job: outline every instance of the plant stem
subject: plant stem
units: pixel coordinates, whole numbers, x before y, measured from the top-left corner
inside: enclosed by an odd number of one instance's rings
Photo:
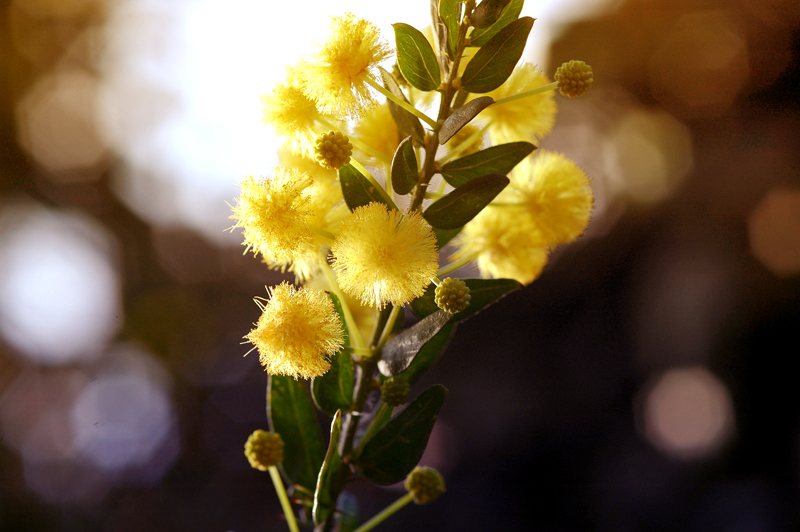
[[[288,526],[291,532],[299,532],[298,525],[291,505],[277,467],[273,465],[268,468],[271,477],[284,513],[286,517]]]
[[[376,189],[389,206],[396,210],[399,210],[390,196],[386,191],[375,179],[368,170],[355,159],[351,158],[349,163],[365,176]]]
[[[471,146],[479,138],[483,135],[493,122],[490,120],[482,127],[453,149],[444,155],[438,162],[441,165],[445,163],[454,157],[458,156]]]
[[[401,98],[395,95],[386,89],[381,85],[370,77],[366,76],[366,82],[372,87],[392,101],[401,107],[424,121],[432,127],[436,127],[437,123],[432,119]]]
[[[384,347],[388,340],[393,328],[396,321],[400,313],[404,307],[403,305],[395,305],[392,309],[391,313],[384,328],[380,338],[377,345],[376,350],[379,351]]]
[[[479,254],[479,252],[473,252],[450,264],[438,270],[437,276],[441,278],[441,277],[450,273],[462,267],[475,259]]]
[[[355,532],[366,532],[372,529],[399,510],[408,504],[413,500],[413,493],[408,493],[393,503],[356,530]]]
[[[353,453],[357,457],[359,456],[364,446],[372,436],[381,422],[386,415],[387,410],[390,416],[393,408],[385,403],[381,402],[365,432],[360,439]]]
[[[335,277],[329,265],[324,261],[322,269],[331,290],[337,297],[340,301],[351,341],[357,350],[363,350],[365,346],[356,322],[347,303],[344,295],[339,287]]]
[[[545,85],[526,91],[513,95],[508,96],[495,101],[492,106],[500,105],[542,93],[558,88],[558,82],[552,82],[552,83]]]

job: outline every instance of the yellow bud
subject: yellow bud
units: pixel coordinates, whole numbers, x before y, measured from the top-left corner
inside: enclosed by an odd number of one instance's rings
[[[560,93],[571,98],[579,96],[585,93],[591,86],[593,82],[593,72],[591,67],[582,61],[572,60],[561,65],[557,70],[555,76]]]
[[[348,137],[339,132],[330,131],[317,137],[315,143],[315,156],[317,161],[326,168],[338,170],[349,162],[353,150],[353,146],[349,141]]]
[[[417,466],[407,477],[405,483],[405,487],[407,491],[413,494],[415,504],[427,504],[436,499],[440,495],[446,491],[443,477],[437,470],[430,468]]]
[[[284,444],[279,434],[267,432],[259,429],[253,432],[248,439],[245,445],[245,455],[253,468],[263,471],[267,471],[270,466],[276,465],[282,461]]]

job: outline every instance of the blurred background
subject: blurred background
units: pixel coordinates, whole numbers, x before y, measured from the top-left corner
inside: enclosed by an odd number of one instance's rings
[[[443,471],[449,492],[430,506],[407,508],[381,526],[383,530],[779,531],[800,529],[800,386],[790,364],[800,351],[800,4],[793,0],[528,0],[522,14],[537,18],[524,57],[550,74],[564,61],[578,58],[594,66],[595,86],[576,101],[560,97],[556,126],[541,146],[563,152],[587,169],[596,193],[596,213],[585,237],[557,253],[540,279],[462,325],[445,355],[414,392],[438,381],[451,389],[423,462]],[[324,29],[328,16],[349,10],[376,22],[390,39],[392,21],[427,26],[428,4],[349,1],[278,3],[240,0],[0,0],[0,531],[286,531],[271,482],[247,464],[242,445],[253,429],[265,428],[265,373],[240,342],[260,313],[251,299],[284,278],[242,251],[240,235],[226,231],[237,182],[246,174],[266,174],[276,161],[275,141],[261,123],[258,100]],[[353,484],[367,518],[401,495],[399,490]]]

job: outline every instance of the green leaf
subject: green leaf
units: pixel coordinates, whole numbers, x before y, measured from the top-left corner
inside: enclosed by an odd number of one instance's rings
[[[314,496],[312,512],[314,523],[318,525],[325,521],[331,508],[335,502],[335,497],[341,489],[338,473],[342,462],[338,449],[338,445],[341,432],[341,411],[339,410],[334,415],[331,426],[331,433],[327,452],[319,473]]]
[[[443,311],[432,314],[421,320],[411,327],[405,330],[390,340],[382,350],[382,357],[378,364],[378,369],[383,375],[390,376],[397,375],[407,368],[425,343],[429,341],[449,320],[450,315]]]
[[[419,353],[414,358],[408,368],[398,375],[408,381],[412,385],[441,357],[457,327],[457,323],[451,321],[446,325],[420,349]]]
[[[472,31],[470,45],[478,47],[482,46],[509,24],[519,18],[525,0],[512,0],[504,9],[499,19],[489,27],[484,29],[476,29]]]
[[[440,173],[449,184],[455,187],[459,186],[473,179],[489,174],[497,174],[506,175],[522,160],[535,150],[536,146],[527,142],[514,142],[494,146],[455,160],[445,163],[441,168]]]
[[[341,517],[338,528],[339,532],[353,532],[360,526],[360,509],[357,497],[347,491],[343,491],[339,497],[337,505],[337,509],[340,513]]]
[[[419,176],[418,164],[414,150],[411,137],[407,137],[399,145],[394,155],[391,166],[391,179],[394,190],[399,194],[404,195],[409,193],[417,183]]]
[[[425,132],[418,117],[409,112],[390,100],[387,100],[387,104],[394,121],[402,135],[411,137],[420,144],[424,144]],[[384,87],[390,92],[407,103],[408,101],[394,77],[389,72],[382,68],[378,67]]]
[[[455,229],[461,227],[471,220],[499,194],[508,185],[509,180],[506,176],[495,174],[490,174],[469,181],[459,186],[442,198],[434,202],[424,211],[423,216],[431,226],[443,229]]]
[[[402,481],[418,463],[425,449],[432,430],[448,391],[444,386],[434,385],[425,390],[400,413],[373,436],[365,446],[359,458],[359,462],[365,477],[378,484],[387,485]]]
[[[372,202],[377,202],[389,206],[379,192],[366,177],[350,164],[348,164],[339,169],[339,175],[343,196],[348,207],[352,211],[359,207],[366,205]]]
[[[319,409],[332,417],[338,409],[349,410],[352,404],[354,386],[353,365],[350,350],[346,348],[331,356],[331,369],[321,376],[314,378],[311,383],[312,398]],[[349,345],[349,335],[340,300],[332,293],[327,294],[332,301],[343,325],[344,333],[344,345]]]
[[[498,21],[505,7],[509,4],[510,0],[483,0],[473,12],[470,18],[473,26],[478,29],[487,28]]]
[[[521,56],[535,20],[529,17],[524,17],[514,21],[504,28],[487,43],[481,47],[467,65],[462,78],[462,86],[471,93],[484,93],[492,91],[504,83],[512,73],[515,66]]]
[[[402,74],[411,85],[420,90],[425,91],[435,90],[439,86],[441,79],[440,71],[436,56],[429,42],[421,32],[408,24],[396,23],[392,25],[395,33],[398,65]]]
[[[470,291],[471,298],[468,308],[451,316],[450,322],[458,322],[468,318],[487,307],[506,295],[523,287],[519,282],[511,279],[463,279]],[[424,295],[412,301],[411,306],[413,313],[423,319],[440,309],[435,302],[435,286],[428,288]]]
[[[436,236],[436,244],[437,250],[442,248],[457,235],[461,232],[463,226],[453,229],[447,229],[433,228],[434,235]]]
[[[457,0],[440,0],[439,5],[439,15],[447,31],[447,52],[449,57],[453,59],[457,50],[460,14],[460,2]]]
[[[312,492],[316,484],[318,472],[322,464],[325,452],[322,438],[314,409],[306,388],[305,381],[297,381],[290,377],[270,374],[267,387],[267,416],[272,431],[278,433],[285,443],[284,456],[280,466],[285,476],[292,482]]]
[[[452,138],[456,133],[466,125],[485,108],[494,103],[494,99],[488,96],[483,96],[473,100],[455,110],[444,122],[439,132],[439,143],[442,145]]]

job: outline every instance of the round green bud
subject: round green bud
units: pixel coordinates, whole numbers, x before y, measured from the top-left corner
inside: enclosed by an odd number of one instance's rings
[[[253,432],[249,437],[245,445],[245,455],[253,468],[263,471],[265,471],[271,466],[276,465],[282,461],[283,455],[284,443],[279,434],[267,432],[259,429]]]
[[[466,283],[460,279],[450,277],[443,280],[435,290],[435,302],[439,308],[451,314],[455,314],[462,311],[468,307],[471,298],[470,294],[470,290]]]
[[[399,406],[405,404],[410,393],[410,385],[404,378],[394,377],[388,377],[381,385],[381,398],[383,402],[392,407]]]
[[[428,504],[434,500],[440,495],[446,491],[443,477],[437,470],[430,468],[417,466],[407,477],[405,483],[405,487],[407,491],[413,494],[413,499],[416,504]]]
[[[591,86],[593,82],[593,72],[591,67],[582,61],[572,60],[563,64],[556,70],[555,79],[558,83],[558,87],[561,94],[571,98],[579,96],[585,93]]]
[[[315,141],[315,157],[319,164],[330,169],[338,170],[349,162],[352,154],[353,148],[347,136],[339,132],[330,131],[318,136]]]

